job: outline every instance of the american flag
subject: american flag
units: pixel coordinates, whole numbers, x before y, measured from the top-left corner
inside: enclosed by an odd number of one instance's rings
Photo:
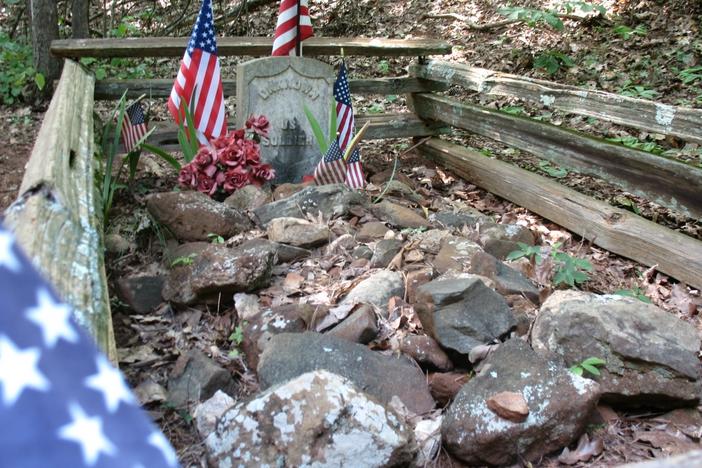
[[[277,56],[296,55],[296,51],[298,27],[298,20],[299,22],[300,42],[314,35],[308,8],[308,0],[281,0],[278,18],[274,36],[272,55]]]
[[[0,226],[0,340],[0,419],[4,426],[0,440],[0,465],[10,467],[173,467],[178,465],[176,454],[162,433],[154,426],[140,407],[121,375],[96,348],[91,338],[84,334],[73,319],[71,308],[58,300],[47,284],[37,273],[17,246],[13,235]]]
[[[136,147],[137,142],[147,133],[147,126],[143,109],[139,101],[132,104],[126,109],[122,125],[121,134],[125,149],[128,153],[133,151]]]
[[[222,135],[226,130],[227,123],[220,70],[220,63],[217,54],[217,48],[212,9],[211,0],[203,0],[201,8],[195,24],[168,102],[169,111],[177,123],[186,117],[180,111],[181,100],[185,100],[185,105],[193,110],[194,123],[199,132],[198,136],[204,144],[203,136],[208,140]]]
[[[340,149],[344,152],[353,138],[355,122],[345,64],[342,61],[337,78],[334,84],[333,91],[334,97],[337,103],[336,109],[337,115],[337,131]],[[362,168],[361,163],[360,153],[358,149],[354,149],[351,156],[348,158],[347,165],[346,183],[352,188],[362,188],[365,184],[365,179]]]
[[[346,168],[342,153],[336,140],[334,140],[330,145],[326,153],[315,169],[314,174],[314,179],[316,184],[319,185],[341,183],[345,181]]]

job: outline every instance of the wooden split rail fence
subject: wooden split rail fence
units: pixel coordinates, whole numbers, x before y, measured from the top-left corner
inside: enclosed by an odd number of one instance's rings
[[[348,39],[313,38],[304,43],[306,56],[340,55],[342,47],[347,56],[419,56],[408,77],[350,80],[353,94],[407,94],[411,112],[396,114],[357,116],[359,122],[372,121],[367,138],[434,137],[419,148],[421,154],[445,166],[475,184],[551,220],[602,247],[661,271],[702,290],[702,242],[571,190],[554,181],[435,137],[455,126],[553,161],[568,169],[601,177],[628,191],[695,218],[702,218],[702,169],[604,141],[571,130],[450,99],[439,93],[453,84],[488,95],[514,97],[567,112],[702,143],[702,111],[683,108],[490,71],[426,58],[451,53],[451,45],[439,40]],[[103,243],[94,182],[93,99],[117,99],[127,89],[130,96],[168,97],[172,80],[98,80],[71,59],[86,57],[180,57],[189,38],[142,38],[113,40],[98,39],[53,41],[52,53],[68,60],[31,156],[18,200],[7,210],[7,220],[19,235],[20,243],[66,299],[79,311],[78,317],[115,361],[116,357],[102,255]],[[223,38],[218,40],[219,55],[264,56],[271,52],[271,38]],[[176,142],[174,126],[165,126],[152,134],[152,142],[164,146]],[[235,82],[224,69],[224,94],[235,96]]]

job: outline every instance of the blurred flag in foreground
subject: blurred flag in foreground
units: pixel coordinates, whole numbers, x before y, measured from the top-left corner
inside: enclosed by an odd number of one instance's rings
[[[191,110],[194,118],[194,125],[207,140],[217,137],[226,132],[226,114],[224,104],[223,92],[214,26],[211,0],[203,0],[201,8],[195,24],[168,102],[170,112],[176,122],[181,122],[185,117],[181,107],[181,102]],[[202,143],[206,143],[199,134]]]
[[[317,185],[344,183],[345,179],[346,171],[345,163],[343,159],[343,155],[336,140],[334,140],[330,145],[326,153],[315,169],[314,174],[314,180]]]
[[[41,278],[17,247],[13,235],[0,225],[0,360],[0,420],[5,426],[0,439],[0,466],[27,468],[54,466],[59,467],[175,467],[178,463],[176,455],[169,443],[141,409],[121,375],[97,349],[91,338],[84,334],[73,319],[71,308],[58,300],[48,284]]]

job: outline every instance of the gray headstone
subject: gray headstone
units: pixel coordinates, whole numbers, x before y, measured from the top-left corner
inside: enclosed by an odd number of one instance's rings
[[[241,128],[250,115],[265,115],[271,123],[268,142],[263,142],[261,146],[262,160],[273,165],[277,175],[275,183],[300,182],[303,176],[312,172],[322,156],[304,112],[303,105],[308,107],[326,133],[329,126],[329,117],[334,79],[333,68],[329,65],[311,58],[297,57],[269,57],[254,60],[238,65],[237,72],[237,127]]]

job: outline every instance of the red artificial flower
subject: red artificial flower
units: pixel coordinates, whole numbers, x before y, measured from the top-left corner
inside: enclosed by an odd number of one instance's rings
[[[201,192],[206,194],[211,197],[216,193],[218,187],[216,182],[214,178],[204,173],[200,172],[197,176],[197,190]]]
[[[239,166],[245,164],[246,160],[246,156],[244,148],[244,140],[232,140],[228,146],[219,151],[219,160],[224,166],[233,167]]]
[[[181,168],[178,178],[178,183],[182,186],[189,188],[195,189],[197,186],[197,172],[191,164],[187,164]]]
[[[265,116],[258,116],[258,117],[251,115],[246,122],[246,128],[252,130],[256,134],[264,138],[268,138],[268,130],[270,126],[270,122],[268,120]]]
[[[259,165],[252,167],[251,171],[255,178],[262,182],[265,181],[269,181],[275,179],[275,171],[270,164],[260,164]]]
[[[242,167],[239,166],[228,169],[225,173],[225,179],[223,187],[226,192],[230,193],[247,185],[250,183],[250,175],[248,171]]]

